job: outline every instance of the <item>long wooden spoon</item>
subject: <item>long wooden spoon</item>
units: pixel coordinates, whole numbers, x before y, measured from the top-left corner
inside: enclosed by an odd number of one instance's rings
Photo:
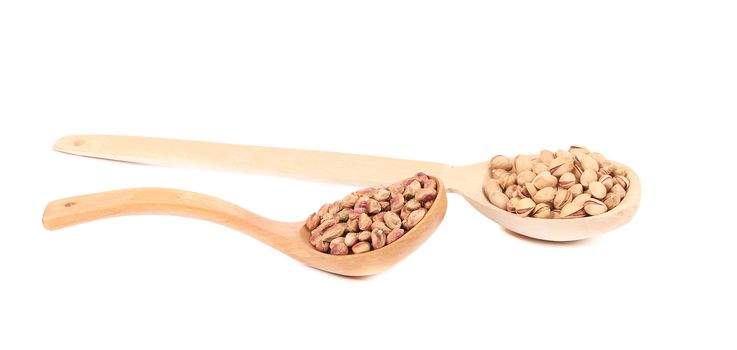
[[[304,227],[304,221],[296,222],[279,222],[255,214],[225,200],[202,194],[174,189],[150,188],[126,189],[85,195],[57,200],[48,204],[43,215],[43,224],[49,231],[108,217],[151,214],[181,216],[204,220],[226,226],[247,234],[295,259],[311,267],[346,276],[361,276],[379,273],[391,267],[406,257],[422,244],[435,230],[442,220],[446,211],[447,201],[443,181],[437,181],[437,196],[432,206],[421,221],[398,240],[379,249],[364,253],[339,256],[317,251],[309,242],[310,232]]]
[[[480,212],[507,229],[532,238],[551,241],[568,241],[584,239],[620,227],[631,220],[639,206],[641,191],[640,181],[636,173],[625,166],[631,183],[626,196],[619,205],[612,210],[600,215],[574,219],[539,219],[514,215],[491,205],[483,194],[483,185],[489,177],[487,161],[465,166],[454,166],[438,163],[320,151],[301,150],[143,137],[96,135],[76,135],[62,138],[55,144],[54,149],[61,152],[77,155],[136,163],[156,165],[212,168],[223,170],[282,175],[297,178],[355,185],[375,185],[389,183],[408,174],[423,171],[444,179],[450,193],[458,193]]]

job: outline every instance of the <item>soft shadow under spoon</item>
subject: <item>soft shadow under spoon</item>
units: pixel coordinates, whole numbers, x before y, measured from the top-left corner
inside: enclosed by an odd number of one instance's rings
[[[420,222],[397,241],[382,248],[364,253],[339,256],[319,252],[309,242],[310,234],[304,226],[304,221],[296,222],[279,222],[255,214],[227,201],[203,194],[173,189],[155,188],[128,189],[84,195],[57,200],[48,204],[43,216],[43,224],[49,231],[108,217],[152,214],[181,216],[205,220],[229,227],[249,235],[295,259],[314,268],[346,276],[362,276],[375,274],[386,270],[405,258],[417,248],[433,233],[444,217],[447,204],[445,190],[442,181],[437,181],[437,196],[434,203]]]

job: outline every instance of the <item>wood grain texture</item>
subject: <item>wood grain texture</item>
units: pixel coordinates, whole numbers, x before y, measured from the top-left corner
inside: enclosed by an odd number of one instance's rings
[[[532,238],[550,241],[568,241],[585,239],[617,228],[629,222],[638,210],[641,194],[640,179],[632,169],[626,168],[631,184],[627,195],[615,209],[601,215],[576,219],[541,219],[517,216],[491,205],[483,193],[483,185],[489,177],[488,161],[465,166],[453,166],[437,163],[331,152],[264,147],[129,136],[75,135],[62,138],[54,146],[55,150],[76,155],[154,165],[198,167],[279,175],[302,179],[357,185],[375,185],[388,184],[420,171],[426,172],[444,180],[449,192],[460,194],[478,211],[507,229]]]
[[[168,215],[188,217],[208,221],[229,227],[247,234],[297,260],[311,267],[346,276],[362,276],[380,273],[393,266],[417,249],[435,231],[446,213],[447,200],[443,183],[438,180],[438,196],[423,220],[400,239],[380,249],[356,255],[334,256],[317,251],[309,242],[310,233],[305,229],[303,221],[290,223],[271,220],[253,213],[226,201],[207,195],[180,190],[159,188],[146,188],[128,189],[84,195],[57,200],[48,204],[42,219],[44,226],[50,231],[95,220],[118,216],[141,215]]]

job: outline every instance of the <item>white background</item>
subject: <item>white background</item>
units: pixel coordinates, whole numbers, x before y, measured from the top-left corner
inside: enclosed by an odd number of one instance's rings
[[[737,13],[731,1],[546,1],[480,2],[396,1],[26,1],[0,1],[0,128],[2,160],[0,202],[0,349],[374,348],[385,347],[622,349],[627,348],[736,348],[734,200],[735,134],[724,122],[737,116]],[[62,135],[87,133],[143,135],[349,152],[444,162],[459,165],[485,160],[495,154],[516,154],[583,144],[637,170],[644,189],[640,210],[629,225],[594,239],[568,244],[545,243],[511,236],[455,195],[450,195],[446,219],[427,243],[388,272],[366,279],[347,279],[308,268],[245,235],[206,222],[170,217],[128,217],[95,222],[54,232],[44,231],[40,219],[46,202],[63,197],[128,187],[165,186],[212,194],[274,219],[295,221],[356,188],[243,174],[149,167],[74,157],[52,152],[51,144]]]

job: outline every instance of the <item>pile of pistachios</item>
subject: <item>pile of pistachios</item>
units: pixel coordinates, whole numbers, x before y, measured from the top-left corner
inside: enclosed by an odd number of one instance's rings
[[[556,219],[577,218],[602,214],[616,207],[625,197],[631,183],[625,168],[608,160],[601,154],[580,146],[571,146],[568,151],[560,150],[556,152],[544,150],[537,155],[519,155],[513,158],[500,155],[493,157],[490,162],[490,178],[484,186],[484,191],[488,199],[494,206],[523,217],[548,218]]]
[[[419,173],[414,176],[395,183],[387,187],[366,188],[349,194],[341,200],[323,205],[318,212],[310,215],[305,224],[306,228],[311,232],[310,243],[319,251],[336,255],[358,254],[381,248],[398,240],[421,221],[433,204],[437,194],[437,184],[434,179],[423,173]]]

